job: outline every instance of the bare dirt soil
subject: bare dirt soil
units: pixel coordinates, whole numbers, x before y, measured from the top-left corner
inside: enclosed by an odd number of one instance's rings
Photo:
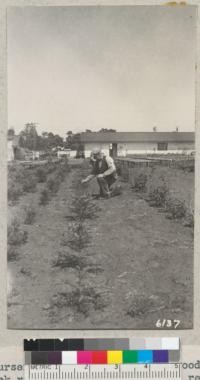
[[[68,174],[55,197],[45,206],[38,206],[38,192],[21,197],[17,204],[8,212],[19,213],[23,205],[30,201],[36,206],[36,219],[33,225],[26,226],[28,233],[28,241],[20,247],[20,255],[18,260],[9,262],[8,267],[9,282],[8,305],[8,328],[39,329],[99,329],[103,328],[116,329],[154,329],[158,319],[180,320],[179,329],[192,328],[193,322],[193,236],[190,228],[185,227],[176,221],[166,219],[164,214],[156,208],[151,207],[133,191],[127,182],[121,182],[122,194],[116,197],[109,199],[95,201],[100,208],[96,219],[84,221],[90,235],[90,245],[78,253],[94,264],[94,270],[83,269],[80,282],[80,271],[76,268],[61,268],[53,265],[54,260],[62,250],[66,250],[70,253],[73,249],[62,246],[63,234],[67,234],[67,228],[69,223],[70,207],[74,193],[88,192],[92,193],[98,190],[95,181],[86,188],[82,189],[80,185],[80,177],[88,173],[88,168],[79,166],[73,169]],[[101,294],[100,305],[88,303],[88,312],[62,303],[57,294],[65,294],[67,288],[71,291],[79,286],[95,290],[96,294]]]

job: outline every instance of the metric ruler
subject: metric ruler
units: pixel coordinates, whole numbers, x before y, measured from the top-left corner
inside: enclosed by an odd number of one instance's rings
[[[181,380],[181,366],[177,363],[173,364],[150,364],[145,365],[141,364],[111,365],[24,365],[24,380],[87,380],[99,379],[104,380],[110,379],[129,380],[141,379],[152,380]]]

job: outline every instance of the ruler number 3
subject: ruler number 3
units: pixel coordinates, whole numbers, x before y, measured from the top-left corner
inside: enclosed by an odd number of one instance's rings
[[[168,328],[172,328],[176,329],[179,325],[181,321],[179,320],[173,319],[175,320],[169,319],[162,319],[164,320],[158,319],[156,323],[156,327],[159,328],[167,327]]]

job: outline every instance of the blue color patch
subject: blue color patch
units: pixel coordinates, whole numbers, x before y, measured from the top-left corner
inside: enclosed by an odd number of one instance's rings
[[[151,350],[139,350],[138,353],[138,363],[152,363],[153,361],[153,351]]]
[[[156,363],[168,363],[169,359],[168,350],[154,350],[153,353],[153,362]]]

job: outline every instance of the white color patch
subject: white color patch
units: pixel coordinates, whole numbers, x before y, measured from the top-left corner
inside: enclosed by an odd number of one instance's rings
[[[180,342],[179,338],[173,337],[165,337],[167,338],[162,338],[162,349],[166,349],[179,350],[180,348]]]
[[[62,354],[62,364],[77,364],[77,352],[75,351],[63,351]]]

